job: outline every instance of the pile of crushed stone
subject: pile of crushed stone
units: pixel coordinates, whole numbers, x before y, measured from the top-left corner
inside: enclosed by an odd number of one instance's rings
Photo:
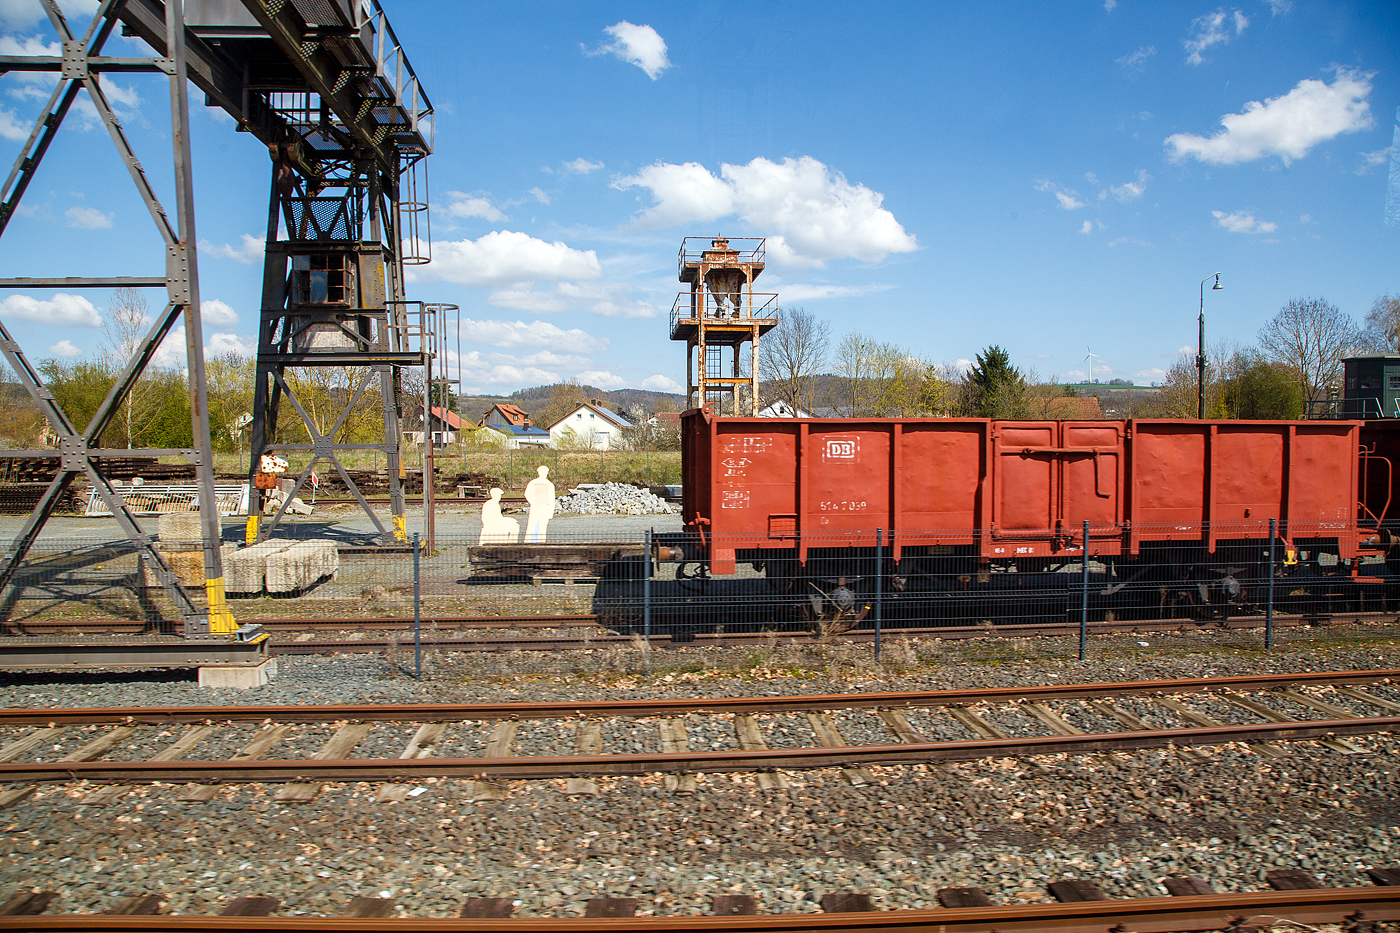
[[[627,484],[615,483],[606,483],[592,488],[576,488],[556,499],[556,513],[591,514],[626,514],[633,515],[656,514],[674,514],[679,510],[648,490]]]

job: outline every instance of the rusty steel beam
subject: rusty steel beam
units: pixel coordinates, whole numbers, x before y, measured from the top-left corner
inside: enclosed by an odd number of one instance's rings
[[[159,724],[212,721],[330,722],[334,721],[425,722],[511,719],[612,718],[676,716],[692,713],[760,713],[957,706],[985,703],[1085,699],[1128,695],[1183,694],[1226,690],[1253,691],[1312,685],[1363,684],[1400,679],[1400,670],[1287,673],[1247,676],[979,689],[796,696],[479,704],[356,704],[313,706],[194,706],[142,708],[0,709],[0,726],[43,724]]]

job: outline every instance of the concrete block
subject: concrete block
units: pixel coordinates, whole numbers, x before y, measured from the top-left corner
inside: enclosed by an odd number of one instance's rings
[[[197,596],[203,595],[206,580],[202,548],[184,548],[173,550],[158,546],[159,553],[181,584]],[[141,582],[143,586],[159,588],[159,582],[151,571],[149,560],[140,560]],[[236,545],[224,544],[221,548],[221,557],[225,567],[225,575],[227,579],[227,564],[230,557],[235,551]]]
[[[169,512],[160,514],[158,518],[158,539],[163,543],[199,543],[203,540],[201,518],[199,512]]]
[[[268,557],[266,562],[265,585],[268,593],[292,593],[304,590],[326,577],[333,576],[338,570],[339,561],[337,547],[333,542],[321,541],[303,541]]]
[[[277,658],[271,657],[257,665],[206,665],[198,668],[198,683],[199,687],[238,689],[246,689],[268,684],[275,676],[277,668]]]
[[[264,589],[266,566],[269,557],[293,546],[291,541],[266,541],[247,548],[239,549],[224,557],[225,592],[234,595],[256,595],[262,593]]]

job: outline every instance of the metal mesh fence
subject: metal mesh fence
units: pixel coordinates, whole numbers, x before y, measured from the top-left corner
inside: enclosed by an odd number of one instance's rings
[[[476,536],[439,536],[430,549],[362,547],[328,545],[331,563],[308,562],[291,540],[260,545],[266,586],[234,595],[230,603],[240,621],[263,622],[279,652],[375,650],[400,661],[411,644],[415,616],[429,668],[511,676],[535,672],[630,671],[760,667],[815,670],[874,664],[899,669],[948,658],[1083,657],[1106,651],[1166,651],[1209,646],[1255,651],[1399,636],[1400,579],[1389,551],[1358,549],[1355,527],[1289,525],[1284,534],[1251,524],[1205,528],[1198,540],[1178,540],[1196,530],[1169,527],[1090,530],[1086,560],[1083,529],[1036,532],[903,531],[776,538],[703,537],[681,533],[569,536],[551,534],[547,544],[479,544]],[[0,598],[0,632],[6,635],[178,631],[177,614],[133,548],[124,542],[68,545],[41,539]],[[197,545],[168,545],[161,554],[195,594],[202,592],[202,554]],[[225,544],[225,578],[259,554]]]

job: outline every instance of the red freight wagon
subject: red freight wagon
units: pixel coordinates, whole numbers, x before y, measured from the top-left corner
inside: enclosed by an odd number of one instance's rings
[[[1198,542],[1210,553],[1218,541],[1267,539],[1271,518],[1285,542],[1297,537],[1336,539],[1340,559],[1357,554],[1359,421],[995,421],[984,419],[807,419],[718,418],[701,409],[683,415],[683,517],[692,536],[707,544],[712,573],[734,573],[737,550],[796,550],[803,560],[810,548],[873,546],[878,529],[897,560],[905,547],[967,546],[985,560],[1049,558],[1082,549],[1083,523],[1089,521],[1096,554],[1137,555],[1144,542]]]

